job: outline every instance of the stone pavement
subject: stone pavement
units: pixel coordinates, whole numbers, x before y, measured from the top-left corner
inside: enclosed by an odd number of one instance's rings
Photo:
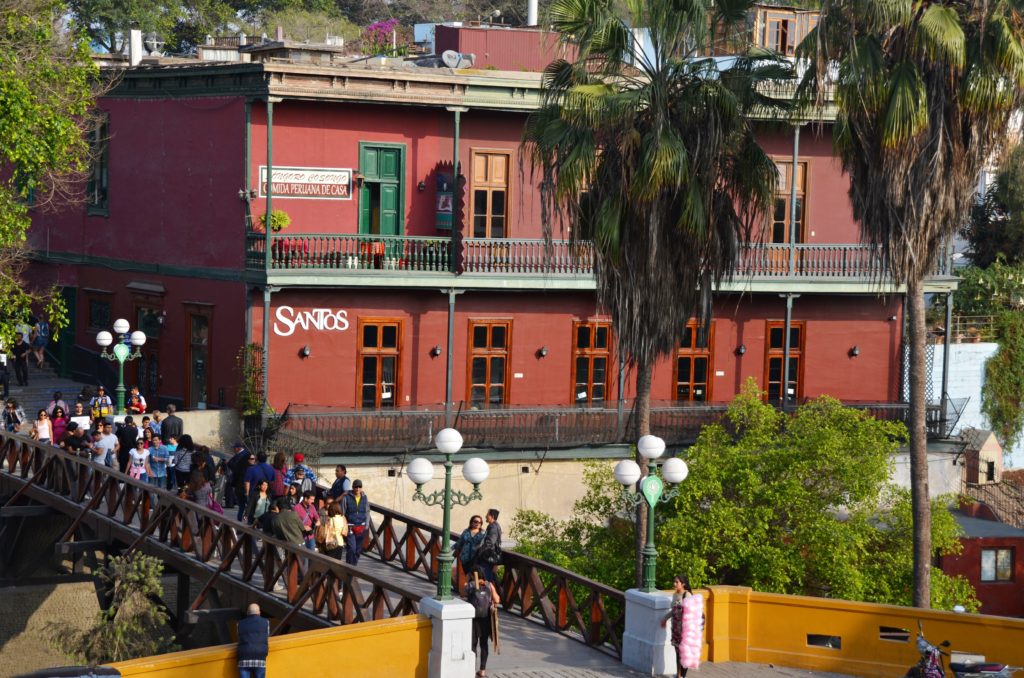
[[[556,634],[537,624],[509,614],[502,614],[500,618],[501,630],[500,638],[501,654],[490,653],[487,675],[494,678],[644,678],[643,674],[628,669],[616,659],[565,636]],[[839,675],[764,665],[728,662],[715,664],[705,663],[697,670],[689,672],[689,678],[766,678],[778,676],[799,677],[839,676]]]

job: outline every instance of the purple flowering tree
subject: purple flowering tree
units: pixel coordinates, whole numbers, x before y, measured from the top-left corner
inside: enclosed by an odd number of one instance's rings
[[[376,22],[364,28],[362,35],[362,41],[365,52],[369,54],[399,54],[405,51],[405,46],[397,49],[392,47],[392,37],[399,25],[399,19],[391,18],[386,20]]]

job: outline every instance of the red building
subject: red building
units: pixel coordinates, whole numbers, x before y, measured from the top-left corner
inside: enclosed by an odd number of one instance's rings
[[[195,407],[234,406],[240,379],[236,358],[244,345],[270,343],[266,365],[269,402],[276,411],[332,408],[362,412],[345,416],[352,445],[409,448],[428,440],[446,399],[447,382],[466,428],[479,420],[479,444],[579,444],[620,439],[634,385],[621,375],[612,326],[596,305],[589,247],[559,234],[548,252],[542,237],[537,183],[519,146],[525,117],[539,103],[539,74],[350,63],[330,65],[270,62],[226,64],[192,62],[130,68],[101,102],[106,121],[96,135],[100,154],[84,209],[34,216],[35,275],[62,283],[74,320],[63,349],[65,369],[87,379],[110,367],[96,358],[95,334],[123,316],[149,335],[142,360],[130,364],[130,377],[151,401]],[[795,400],[826,394],[900,417],[901,290],[880,283],[870,249],[861,245],[832,143],[804,127],[796,157],[798,224],[789,224],[794,132],[765,127],[760,140],[779,165],[781,186],[774,220],[765,224],[764,242],[746,249],[734,277],[718,290],[714,323],[705,346],[694,335],[654,372],[655,426],[671,437],[715,415],[750,376],[777,401],[785,388]],[[268,204],[291,217],[287,230],[267,236],[258,223]],[[415,434],[399,433],[394,413],[423,421]],[[786,325],[790,330],[790,383],[783,385]],[[456,148],[462,176],[452,190],[452,159]],[[951,280],[935,278],[932,291],[949,291]]]
[[[975,503],[966,506],[954,515],[965,533],[961,540],[964,549],[960,555],[941,557],[940,568],[947,574],[952,576],[961,575],[971,582],[981,603],[981,613],[985,614],[1018,617],[1024,616],[1024,561],[1020,558],[1024,552],[1024,530],[999,521],[986,505]]]

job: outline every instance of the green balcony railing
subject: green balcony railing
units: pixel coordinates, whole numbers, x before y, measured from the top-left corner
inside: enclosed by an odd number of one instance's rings
[[[325,270],[405,270],[423,272],[446,272],[452,269],[451,243],[449,239],[406,236],[382,236],[359,234],[303,234],[299,235],[272,235],[270,268],[276,270],[300,270],[304,269]],[[264,234],[252,233],[247,236],[247,266],[258,269],[264,268],[266,243]]]
[[[593,242],[585,241],[497,238],[464,238],[453,254],[451,239],[419,236],[382,236],[362,234],[308,234],[286,235],[274,234],[271,241],[270,270],[320,270],[450,272],[473,275],[593,276],[595,267]],[[875,247],[861,244],[800,244],[795,246],[761,243],[742,247],[733,279],[836,279],[862,281],[883,279],[884,270]],[[265,234],[248,233],[246,256],[247,268],[261,271],[265,265]]]

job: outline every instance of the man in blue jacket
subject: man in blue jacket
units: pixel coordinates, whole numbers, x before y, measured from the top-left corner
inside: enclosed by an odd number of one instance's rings
[[[238,623],[237,630],[238,639],[237,654],[237,665],[239,678],[265,678],[266,672],[266,660],[268,653],[269,621],[260,616],[261,612],[258,604],[252,602],[247,609],[247,616]]]
[[[369,504],[368,497],[363,493],[361,480],[356,479],[352,484],[352,491],[342,496],[342,509],[349,527],[349,532],[346,538],[346,563],[357,566],[365,538],[365,531],[368,526]]]

